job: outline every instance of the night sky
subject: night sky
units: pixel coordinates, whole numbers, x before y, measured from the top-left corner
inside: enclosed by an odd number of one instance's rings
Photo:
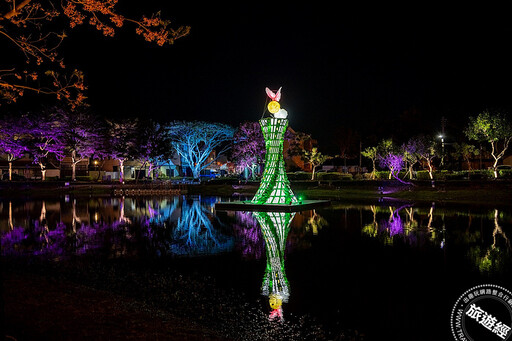
[[[120,2],[119,10],[137,17],[161,9],[163,17],[170,19],[174,26],[191,25],[191,34],[170,46],[160,47],[145,42],[131,30],[123,29],[114,39],[103,37],[92,28],[73,30],[66,44],[66,65],[85,71],[91,109],[98,114],[113,117],[137,117],[168,121],[177,119],[218,121],[236,126],[243,121],[255,121],[261,117],[266,99],[265,86],[275,89],[283,87],[281,104],[289,112],[290,126],[296,130],[310,133],[319,140],[320,149],[335,153],[333,142],[341,129],[351,129],[359,132],[367,143],[381,137],[407,138],[416,133],[438,133],[441,129],[441,116],[448,118],[447,133],[455,136],[467,122],[467,117],[487,108],[510,111],[512,87],[512,22],[503,9],[467,8],[447,8],[426,3],[415,7],[373,7],[367,2],[357,8],[344,5],[334,8],[325,4],[283,5],[261,2],[256,4],[206,5],[195,2],[178,5],[174,2],[160,1],[137,1],[138,8],[129,8],[128,2]]]

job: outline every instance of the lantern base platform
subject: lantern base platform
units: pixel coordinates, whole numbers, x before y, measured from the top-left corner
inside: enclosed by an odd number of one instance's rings
[[[256,204],[249,201],[220,202],[215,203],[215,210],[222,211],[253,211],[276,212],[294,212],[308,210],[324,206],[330,206],[330,200],[304,200],[298,203],[290,204]]]

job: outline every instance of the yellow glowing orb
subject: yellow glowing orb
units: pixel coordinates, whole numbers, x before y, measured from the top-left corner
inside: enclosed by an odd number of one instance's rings
[[[280,109],[280,105],[279,102],[275,101],[271,101],[268,105],[267,107],[269,112],[273,114],[277,113]]]
[[[282,305],[282,299],[278,296],[274,294],[273,294],[269,296],[269,303],[271,308],[274,309],[279,309]]]

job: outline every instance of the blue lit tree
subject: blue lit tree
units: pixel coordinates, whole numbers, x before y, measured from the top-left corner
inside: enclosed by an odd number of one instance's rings
[[[230,149],[234,133],[234,128],[226,124],[197,121],[188,122],[184,121],[178,121],[170,124],[167,128],[169,136],[176,151],[185,162],[190,166],[194,179],[200,178],[200,172],[214,162],[221,155]],[[217,152],[215,157],[210,156],[214,150]]]
[[[184,200],[181,209],[181,215],[173,232],[173,239],[171,247],[172,252],[178,254],[196,255],[199,254],[210,254],[230,250],[233,246],[233,239],[223,234],[213,226],[211,212],[202,204],[200,200]]]

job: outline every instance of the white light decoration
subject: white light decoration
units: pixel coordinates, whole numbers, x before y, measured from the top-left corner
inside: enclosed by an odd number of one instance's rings
[[[288,114],[286,110],[282,108],[279,111],[273,115],[275,116],[273,117],[278,118],[287,118]]]

